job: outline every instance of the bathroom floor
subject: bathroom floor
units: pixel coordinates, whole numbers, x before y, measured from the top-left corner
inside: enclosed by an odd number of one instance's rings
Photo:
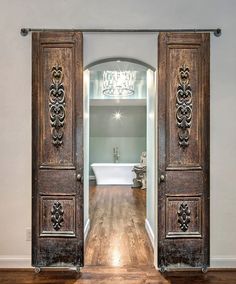
[[[145,229],[145,215],[146,193],[144,190],[138,189],[133,189],[129,186],[90,186],[90,231],[86,242],[85,261],[85,265],[98,265],[113,266],[117,267],[122,266],[128,266],[153,265],[153,250]]]

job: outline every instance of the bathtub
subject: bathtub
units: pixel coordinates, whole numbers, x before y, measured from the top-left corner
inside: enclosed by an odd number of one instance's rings
[[[97,186],[98,185],[129,185],[133,184],[133,178],[135,177],[135,173],[132,170],[135,164],[136,165],[138,164],[136,163],[92,163],[91,166],[94,172],[96,179]]]

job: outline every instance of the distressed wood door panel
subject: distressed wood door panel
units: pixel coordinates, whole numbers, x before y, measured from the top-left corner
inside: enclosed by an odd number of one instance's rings
[[[73,44],[68,44],[64,47],[49,43],[45,44],[42,43],[40,50],[42,59],[40,67],[42,71],[41,76],[41,90],[44,95],[39,101],[42,113],[46,114],[50,113],[50,115],[43,115],[41,118],[40,141],[39,150],[40,148],[40,168],[49,168],[70,167],[75,169],[75,154],[74,143],[75,141],[73,127],[74,110],[73,106],[75,102],[74,101],[73,85],[76,78],[74,77],[75,73],[73,69],[73,60],[75,59],[73,55]],[[61,126],[57,132],[56,127],[54,127],[52,132],[52,124],[56,122],[56,111],[60,111],[58,119]],[[64,94],[59,96],[58,105],[54,101],[54,92],[56,92],[58,87],[58,94]]]
[[[32,68],[33,78],[33,119],[33,148],[33,174],[32,178],[33,186],[32,219],[32,266],[83,266],[83,187],[81,181],[77,176],[83,174],[83,151],[82,138],[83,112],[83,99],[82,88],[83,84],[82,39],[82,33],[59,32],[53,33],[33,33],[32,37],[33,47],[33,64]]]
[[[158,262],[160,267],[201,267],[209,265],[209,108],[209,34],[159,33],[159,55],[158,86],[159,98],[158,102],[159,128],[159,160],[158,221]]]

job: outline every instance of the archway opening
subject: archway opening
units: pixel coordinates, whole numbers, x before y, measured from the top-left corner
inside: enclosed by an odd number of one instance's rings
[[[155,142],[156,93],[155,84],[155,68],[141,61],[135,59],[117,58],[108,58],[91,63],[85,67],[84,76],[84,189],[85,254],[85,265],[129,266],[140,265],[154,265],[153,250],[155,251],[156,229],[155,179],[154,175],[156,163]],[[142,253],[138,254],[141,249]]]

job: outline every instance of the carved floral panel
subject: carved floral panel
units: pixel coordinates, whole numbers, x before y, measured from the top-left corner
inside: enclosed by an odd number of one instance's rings
[[[56,201],[53,205],[53,206],[51,210],[51,219],[53,226],[53,227],[56,231],[60,229],[64,220],[63,218],[64,212],[62,206],[62,204],[60,202]]]
[[[179,128],[178,137],[180,147],[185,148],[189,145],[190,129],[192,122],[192,89],[190,83],[190,72],[189,67],[184,64],[179,68],[179,72],[178,79],[179,81],[177,89],[176,98],[176,117],[177,127]]]
[[[187,204],[188,203],[181,203],[181,204],[177,213],[178,217],[178,222],[180,225],[180,229],[184,232],[188,230],[188,225],[190,222],[190,216],[191,212]]]
[[[64,134],[63,129],[65,121],[65,93],[64,86],[62,81],[63,77],[63,71],[61,66],[57,64],[57,65],[53,66],[52,71],[51,69],[52,79],[52,84],[50,85],[49,96],[49,104],[50,122],[52,130],[51,129],[52,141],[53,145],[57,148],[63,144],[63,136]]]

